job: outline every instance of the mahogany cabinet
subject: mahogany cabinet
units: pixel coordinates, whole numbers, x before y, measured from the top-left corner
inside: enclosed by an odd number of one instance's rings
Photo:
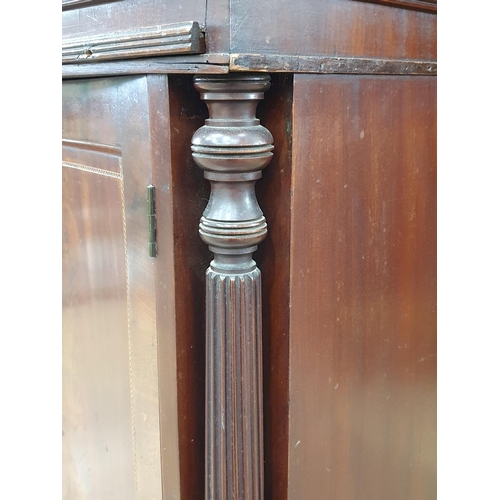
[[[428,500],[436,498],[436,2],[431,0],[323,0],[288,2],[225,0],[170,2],[162,0],[63,0],[63,258],[63,499],[298,500]]]

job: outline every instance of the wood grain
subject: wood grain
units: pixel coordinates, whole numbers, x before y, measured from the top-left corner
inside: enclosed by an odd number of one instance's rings
[[[207,0],[206,23],[206,44],[207,52],[212,53],[229,53],[230,47],[230,6],[231,0]]]
[[[299,0],[291,4],[286,0],[278,0],[271,3],[261,0],[250,3],[240,0],[190,0],[180,3],[157,0],[123,0],[118,2],[87,7],[63,12],[63,39],[101,36],[123,30],[139,30],[145,27],[192,20],[198,22],[205,35],[207,54],[232,54],[260,56],[297,56],[312,57],[317,56],[396,60],[436,61],[436,4],[419,0],[380,0],[376,3],[348,0]]]
[[[62,79],[77,78],[82,78],[150,74],[195,74],[199,73],[208,74],[226,74],[229,70],[228,66],[213,64],[194,63],[186,62],[184,63],[164,61],[160,61],[156,59],[140,59],[128,61],[111,61],[98,63],[94,64],[90,63],[82,64],[64,64],[62,67]]]
[[[352,57],[425,61],[436,61],[436,16],[430,13],[394,8],[349,0],[299,0],[291,3],[287,0],[277,0],[271,3],[263,0],[250,3],[242,0],[233,0],[231,4],[231,33],[230,54],[254,54],[258,55]]]
[[[354,0],[357,1],[364,1],[372,3],[377,3],[383,5],[394,7],[406,8],[425,11],[435,13],[437,12],[437,0]]]
[[[102,228],[99,237],[88,230],[76,239],[88,254],[87,259],[77,266],[79,275],[73,271],[77,254],[68,250],[64,271],[63,297],[74,286],[86,288],[85,274],[97,275],[103,289],[108,290],[103,298],[94,291],[84,292],[94,296],[85,313],[95,324],[92,336],[86,335],[84,328],[86,321],[77,316],[77,304],[71,302],[64,308],[68,319],[63,326],[63,338],[79,338],[93,352],[103,343],[112,354],[104,363],[102,370],[115,366],[117,356],[129,369],[112,377],[104,373],[91,389],[99,394],[106,388],[110,417],[102,438],[114,438],[114,453],[133,464],[132,471],[122,466],[126,478],[107,477],[100,483],[95,482],[96,474],[92,474],[82,486],[80,498],[109,498],[118,491],[121,498],[162,499],[162,488],[170,495],[179,495],[179,462],[177,428],[176,354],[175,337],[169,336],[158,338],[157,333],[157,305],[155,289],[155,260],[148,256],[147,231],[146,186],[152,182],[152,157],[168,159],[164,152],[164,135],[159,143],[151,138],[152,121],[149,104],[162,115],[164,131],[168,129],[167,87],[157,82],[156,91],[146,77],[123,78],[68,82],[63,84],[63,135],[66,139],[63,157],[65,161],[85,168],[66,168],[70,172],[120,184],[122,189],[105,192],[106,203],[100,203],[99,188],[94,187],[85,199],[77,198],[63,220],[63,228],[72,220],[72,211],[81,210],[83,228],[97,224]],[[92,459],[88,451],[94,445],[91,439],[78,443],[80,455],[87,453],[91,470],[106,470],[107,451],[103,451],[104,457]],[[109,224],[108,203],[120,206],[119,223],[123,234],[120,241],[116,242],[116,230]],[[116,406],[114,392],[125,384],[130,387],[127,395],[128,411],[124,411],[124,403]],[[81,385],[93,379],[90,366],[82,366],[75,376]],[[98,412],[96,419],[86,422],[87,432],[92,434],[100,424]],[[77,471],[67,469],[65,479],[67,483],[80,481]],[[73,190],[78,189],[78,179],[72,178],[66,189],[71,200]],[[117,305],[124,308],[127,314],[125,322],[116,320]],[[71,404],[68,408],[69,414],[78,421],[77,407]],[[159,363],[156,358],[166,350],[168,354],[168,362]],[[89,400],[87,411],[95,417],[96,405]],[[108,305],[111,298],[119,292],[121,303]],[[173,310],[176,298],[172,292],[168,297]],[[114,332],[121,343],[126,342],[125,353],[116,340]],[[118,243],[122,249],[122,255],[113,250]],[[101,175],[96,170],[113,174]],[[113,176],[120,172],[121,180]],[[132,439],[132,449],[126,443]],[[166,325],[175,323],[175,317]],[[64,372],[63,379],[68,378],[68,373]]]
[[[98,35],[65,39],[62,45],[62,64],[90,62],[104,60],[159,56],[172,54],[199,53],[204,51],[204,38],[198,23],[194,21],[143,27]]]
[[[311,56],[254,54],[230,54],[230,71],[237,71],[290,72],[297,73],[340,74],[389,74],[412,75],[435,75],[437,71],[437,63],[430,61],[421,61],[351,57]]]
[[[94,37],[125,30],[135,30],[144,27],[158,26],[173,23],[182,23],[193,20],[199,23],[201,28],[205,29],[205,18],[206,0],[185,0],[181,2],[166,2],[162,0],[121,0],[62,12],[62,22],[63,40],[82,37]]]
[[[229,52],[230,14],[230,0],[191,0],[180,2],[166,2],[162,0],[75,0],[76,3],[63,4],[63,38],[100,35],[125,29],[136,29],[146,26],[183,22],[191,19],[198,22],[206,35],[206,47],[208,52],[215,54]]]
[[[179,447],[181,498],[200,500],[204,498],[205,398],[205,271],[212,254],[198,236],[198,224],[209,197],[209,185],[194,162],[190,153],[191,137],[208,116],[207,109],[194,88],[191,75],[169,75],[169,103],[171,126],[170,132],[172,179],[170,184],[164,184],[158,196],[171,196],[173,227],[173,236],[158,233],[159,238],[173,238],[175,259],[173,267],[165,263],[163,273],[171,273],[175,269],[175,295],[179,297],[175,310],[176,322],[178,405]],[[165,223],[160,218],[168,215],[168,210],[158,212],[158,227],[162,227]],[[168,300],[170,289],[165,289],[159,300]],[[164,168],[158,165],[158,173]]]
[[[263,125],[273,134],[274,142],[273,158],[268,168],[263,171],[262,179],[256,185],[257,197],[266,216],[269,230],[266,238],[260,245],[255,254],[255,260],[262,271],[263,289],[262,298],[263,320],[263,388],[264,410],[264,498],[275,500],[287,500],[288,472],[288,433],[289,397],[288,386],[289,350],[290,236],[290,201],[292,144],[291,130],[293,77],[289,75],[273,75],[271,88],[266,93],[266,98],[258,105],[257,114]]]
[[[136,480],[132,434],[131,393],[129,373],[127,288],[126,267],[120,178],[97,174],[83,169],[63,168],[63,292],[62,337],[63,401],[62,415],[63,499],[88,499],[90,491],[93,498],[103,500],[117,494],[124,499],[133,500]],[[99,253],[103,245],[107,247],[106,253]]]
[[[436,497],[436,81],[433,77],[392,77],[295,75],[294,82],[291,229],[290,365],[289,500],[311,498],[322,500],[351,498],[429,500]]]
[[[255,195],[255,184],[272,158],[273,138],[255,116],[257,105],[271,85],[269,75],[247,74],[243,75],[199,76],[194,77],[194,85],[207,105],[209,116],[204,125],[193,134],[191,147],[193,158],[211,184],[210,199],[202,216],[199,228],[200,237],[214,254],[206,274],[206,346],[205,500],[225,499],[258,500],[263,498],[263,465],[262,344],[262,308],[261,275],[252,255],[267,234],[267,224]]]
[[[240,498],[244,500],[259,500],[263,497],[262,361],[261,292],[261,274],[258,267],[247,273],[232,275],[215,272],[209,268],[206,277],[206,329],[207,333],[206,408],[206,473],[205,496],[207,500]]]

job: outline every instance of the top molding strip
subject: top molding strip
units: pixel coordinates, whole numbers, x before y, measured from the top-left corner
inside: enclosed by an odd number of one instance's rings
[[[82,37],[66,40],[62,46],[62,64],[89,62],[100,60],[120,59],[180,54],[196,54],[205,52],[204,36],[197,21],[186,22],[148,27],[111,33],[103,35]]]
[[[402,75],[416,75],[435,76],[437,72],[437,63],[433,61],[401,60],[391,59],[327,56],[306,56],[259,54],[230,54],[230,71],[253,71],[331,74],[379,74]]]

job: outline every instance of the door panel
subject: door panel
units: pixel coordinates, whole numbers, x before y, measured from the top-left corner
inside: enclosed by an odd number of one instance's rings
[[[436,85],[434,77],[348,76],[295,75],[294,80],[290,275],[290,333],[289,500],[313,499],[428,500],[436,498],[436,121],[435,113]]]
[[[63,171],[64,209],[63,287],[64,291],[63,320],[63,455],[64,498],[73,499],[100,498],[134,498],[134,469],[131,415],[131,394],[129,368],[127,285],[121,192],[121,178],[110,176],[105,171],[65,162]]]
[[[175,335],[170,337],[169,355],[161,373],[170,383],[170,390],[162,392],[162,414],[160,419],[160,397],[158,387],[158,345],[156,321],[155,260],[149,257],[147,243],[146,187],[152,181],[152,149],[162,147],[152,142],[149,112],[151,87],[161,86],[164,100],[155,102],[155,109],[168,117],[168,89],[165,77],[140,77],[68,82],[63,85],[63,430],[63,497],[69,499],[93,499],[162,498],[162,459],[168,463],[168,470],[163,479],[171,498],[179,498]],[[163,427],[168,423],[168,433],[163,436],[163,449],[160,455],[160,420]],[[165,173],[171,172],[166,164]]]

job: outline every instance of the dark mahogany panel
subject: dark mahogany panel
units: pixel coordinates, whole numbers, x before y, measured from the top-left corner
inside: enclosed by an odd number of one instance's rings
[[[159,245],[162,238],[172,238],[174,247],[175,293],[178,298],[175,309],[176,327],[178,403],[178,417],[181,499],[192,500],[204,500],[205,386],[205,271],[213,255],[200,238],[198,232],[199,221],[208,201],[210,188],[199,167],[195,164],[191,154],[191,139],[196,130],[204,124],[204,119],[208,117],[207,109],[193,85],[193,77],[189,75],[169,75],[169,95],[172,180],[170,184],[164,184],[158,200],[160,204],[165,197],[170,196],[171,212],[164,210],[159,214],[158,225],[162,227],[167,216],[172,217],[173,230],[169,235],[159,236]],[[157,299],[165,302],[171,293],[170,288],[165,288]],[[155,176],[163,170],[157,167]]]
[[[315,55],[332,56],[351,56],[367,58],[436,60],[436,16],[430,13],[394,8],[349,0],[299,0],[292,2],[285,0],[248,2],[244,0],[233,0],[231,4],[231,54],[274,54],[286,56],[311,56]],[[285,61],[293,66],[293,58],[290,60],[285,57]],[[281,70],[288,70],[285,64]]]
[[[430,500],[436,498],[436,80],[431,77],[343,76],[296,75],[294,83],[291,226],[290,375],[289,464],[288,499],[338,500],[364,498],[372,500]]]
[[[287,500],[288,472],[288,407],[289,403],[288,384],[289,354],[289,287],[290,251],[289,247],[290,229],[290,194],[291,158],[292,148],[290,131],[292,104],[292,75],[272,75],[272,84],[257,108],[257,116],[263,125],[272,133],[274,140],[273,160],[263,171],[262,178],[256,184],[256,195],[268,223],[268,234],[254,255],[256,261],[262,272],[263,369],[264,413],[264,498],[271,500]]]

